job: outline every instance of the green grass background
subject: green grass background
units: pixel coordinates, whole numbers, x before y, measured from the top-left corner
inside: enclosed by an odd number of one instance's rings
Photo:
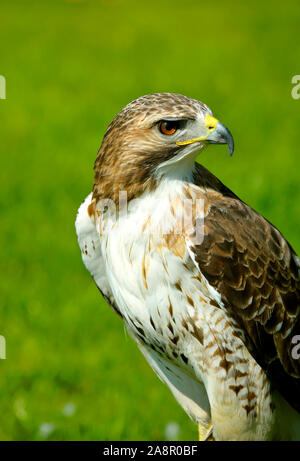
[[[0,361],[0,440],[165,440],[165,426],[172,421],[180,426],[179,440],[194,440],[197,436],[197,429],[154,374],[126,333],[122,323],[103,301],[82,263],[74,228],[76,211],[83,198],[90,192],[93,181],[93,163],[107,124],[126,103],[143,94],[162,91],[182,93],[206,102],[219,119],[231,129],[236,142],[236,152],[230,160],[225,147],[211,146],[201,157],[201,161],[242,198],[278,226],[296,250],[300,250],[299,170],[300,162],[299,131],[300,101],[291,98],[292,76],[300,73],[299,23],[300,9],[298,1],[199,1],[183,0],[142,2],[109,0],[64,1],[54,0],[42,1],[0,0],[0,72],[7,80],[7,100],[0,100],[1,195],[0,250],[0,333],[6,337],[8,359]],[[67,416],[63,410],[70,402],[74,414]]]

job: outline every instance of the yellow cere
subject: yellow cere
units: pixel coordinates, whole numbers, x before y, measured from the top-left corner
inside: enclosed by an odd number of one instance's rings
[[[194,138],[186,141],[180,142],[176,142],[176,144],[180,146],[182,145],[186,145],[205,140],[213,131],[215,131],[218,121],[215,117],[208,115],[206,115],[205,118],[205,125],[209,132],[207,135],[199,137]]]

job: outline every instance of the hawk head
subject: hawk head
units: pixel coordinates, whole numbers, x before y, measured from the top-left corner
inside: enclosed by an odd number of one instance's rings
[[[168,170],[178,171],[181,177],[192,170],[195,157],[210,143],[228,144],[229,155],[232,155],[234,145],[232,136],[228,129],[213,116],[211,110],[203,103],[185,96],[171,93],[159,93],[143,96],[128,104],[115,118],[108,127],[103,139],[95,164],[95,180],[93,196],[96,200],[100,198],[108,198],[116,201],[120,190],[128,192],[128,199],[135,198],[148,188],[151,189]]]

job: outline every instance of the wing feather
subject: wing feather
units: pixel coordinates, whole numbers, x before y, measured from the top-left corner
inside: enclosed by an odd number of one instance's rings
[[[193,182],[201,188],[201,198],[205,195],[207,214],[204,220],[204,238],[201,245],[188,244],[196,264],[209,283],[221,296],[223,306],[232,313],[247,333],[249,348],[256,359],[291,404],[300,412],[299,394],[300,390],[300,361],[293,358],[292,351],[293,347],[292,338],[300,333],[300,268],[298,256],[282,235],[273,225],[243,202],[202,166],[198,165]]]

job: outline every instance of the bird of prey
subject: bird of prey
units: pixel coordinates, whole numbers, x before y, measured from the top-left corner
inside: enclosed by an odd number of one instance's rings
[[[203,103],[185,96],[171,93],[160,93],[143,96],[128,104],[108,126],[95,162],[93,189],[79,208],[76,220],[76,230],[84,264],[107,302],[123,320],[128,331],[151,366],[189,416],[199,425],[199,440],[300,440],[300,361],[293,351],[296,336],[300,334],[300,261],[291,246],[274,226],[241,200],[206,169],[194,160],[211,143],[228,144],[229,154],[233,153],[233,138],[228,129],[212,115],[211,110]]]

